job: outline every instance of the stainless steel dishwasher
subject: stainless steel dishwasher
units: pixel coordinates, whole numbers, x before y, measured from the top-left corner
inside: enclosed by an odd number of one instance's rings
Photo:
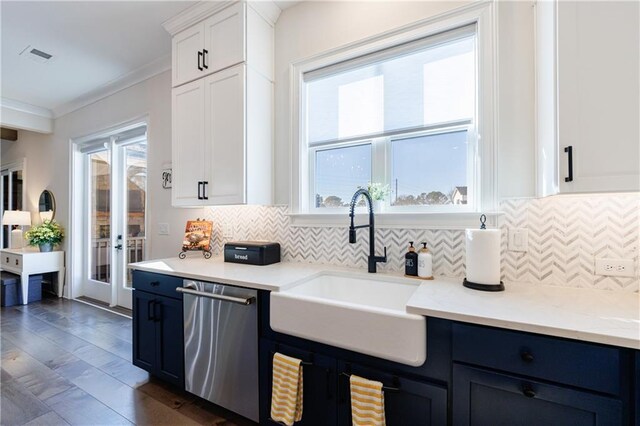
[[[187,391],[257,422],[259,418],[258,362],[258,322],[257,291],[243,288],[219,284],[184,280],[183,287],[179,287],[175,290],[183,293],[184,320],[185,386]]]

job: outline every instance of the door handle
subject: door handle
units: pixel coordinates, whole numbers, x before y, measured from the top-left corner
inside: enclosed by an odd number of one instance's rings
[[[203,52],[199,51],[198,52],[198,64],[197,66],[200,71],[203,71],[203,68],[201,64],[203,56]]]
[[[201,195],[203,191],[202,190],[203,186],[203,182],[201,181],[199,181],[198,184],[198,200],[202,200],[204,199],[202,195]]]
[[[568,156],[568,177],[565,177],[565,182],[569,182],[573,181],[573,161],[572,150],[572,146],[568,146],[564,148],[564,152],[566,152]]]
[[[208,181],[204,181],[203,184],[203,198],[204,200],[208,200],[207,189]]]
[[[114,249],[118,250],[122,250],[123,247],[122,244],[118,244],[114,246]]]
[[[149,299],[147,309],[148,307],[147,315],[147,319],[150,321],[155,321],[155,307],[154,309],[155,300],[150,300]]]
[[[181,287],[177,287],[175,291],[185,294],[201,297],[219,300],[244,305],[252,305],[255,301],[255,297],[242,298],[238,297],[228,296],[219,294],[211,293],[204,292]]]
[[[203,65],[204,69],[208,69],[207,58],[208,50],[204,49],[203,50]]]

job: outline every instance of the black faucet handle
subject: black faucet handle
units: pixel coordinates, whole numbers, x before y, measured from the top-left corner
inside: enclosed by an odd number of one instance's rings
[[[383,262],[387,262],[387,248],[388,247],[384,246],[384,253],[383,260],[384,258]]]

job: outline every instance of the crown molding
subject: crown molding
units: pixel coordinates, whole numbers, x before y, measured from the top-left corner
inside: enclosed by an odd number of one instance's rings
[[[7,108],[19,112],[27,113],[33,115],[39,116],[45,118],[53,118],[53,114],[52,111],[46,108],[33,105],[29,104],[19,101],[2,97],[0,100],[0,106],[3,108]]]
[[[171,55],[167,54],[150,63],[128,73],[80,96],[70,101],[57,106],[53,110],[53,117],[56,119],[84,107],[155,76],[171,69]]]
[[[52,133],[53,129],[53,112],[45,108],[6,98],[0,98],[0,125],[11,129],[32,131],[40,133]]]
[[[213,14],[241,0],[225,0],[223,1],[202,1],[186,9],[175,16],[169,19],[162,24],[166,31],[170,33],[173,36],[183,30],[203,20]]]
[[[216,13],[234,4],[245,0],[224,0],[222,1],[202,1],[186,9],[175,16],[169,19],[162,24],[166,31],[173,36]],[[269,0],[261,0],[259,1],[244,2],[255,10],[268,22],[273,26],[279,17],[282,10],[273,2]]]
[[[275,3],[271,1],[251,1],[246,3],[251,7],[260,15],[272,26],[274,26],[278,19],[282,11],[279,6]]]

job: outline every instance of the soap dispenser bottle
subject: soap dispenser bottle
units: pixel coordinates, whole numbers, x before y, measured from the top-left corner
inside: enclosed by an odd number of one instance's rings
[[[422,242],[423,246],[420,250],[418,254],[418,276],[421,278],[431,280],[433,279],[432,268],[433,263],[431,254],[427,248],[427,242]]]
[[[405,255],[405,275],[410,276],[418,276],[418,252],[417,254],[413,245],[413,241],[411,241],[408,251]]]

